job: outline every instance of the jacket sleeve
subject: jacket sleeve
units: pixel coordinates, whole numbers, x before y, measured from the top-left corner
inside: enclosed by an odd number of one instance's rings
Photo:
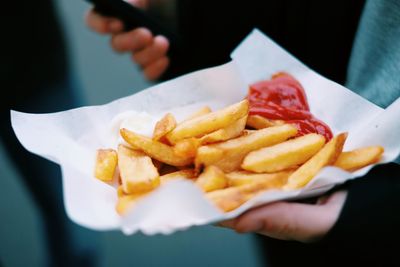
[[[374,168],[364,177],[353,180],[348,183],[348,194],[347,198],[337,222],[320,243],[323,247],[340,246],[346,250],[351,250],[357,254],[366,258],[380,258],[386,261],[392,262],[397,262],[398,254],[393,252],[399,247],[400,233],[400,165],[391,162],[390,164],[380,165]],[[367,255],[371,253],[375,255]]]

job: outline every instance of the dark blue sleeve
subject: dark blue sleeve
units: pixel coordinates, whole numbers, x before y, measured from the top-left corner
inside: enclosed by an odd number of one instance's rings
[[[352,181],[348,183],[348,195],[340,216],[332,230],[320,241],[320,245],[328,249],[333,246],[340,246],[341,250],[349,252],[361,261],[369,264],[373,262],[381,266],[390,263],[395,263],[399,264],[398,249],[400,246],[400,165],[393,163],[375,167],[364,177]]]

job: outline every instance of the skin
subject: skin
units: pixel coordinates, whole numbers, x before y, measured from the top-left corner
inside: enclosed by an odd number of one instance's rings
[[[169,59],[167,55],[169,47],[169,41],[162,35],[154,36],[147,28],[138,28],[125,32],[123,30],[123,25],[121,21],[117,19],[103,16],[91,10],[86,14],[86,23],[92,30],[98,33],[111,36],[111,40],[110,43],[113,50],[119,53],[129,53],[133,62],[139,65],[143,71],[145,77],[150,80],[157,80],[166,71],[169,65]],[[133,5],[146,9],[149,4],[149,0],[130,0],[129,2]]]
[[[320,198],[316,204],[306,204],[290,202],[285,202],[281,201],[255,208],[248,211],[234,219],[226,221],[220,223],[221,226],[233,229],[239,233],[255,232],[259,234],[278,239],[285,240],[294,240],[307,243],[317,241],[327,234],[336,222],[346,199],[347,191],[339,191],[329,196]]]
[[[270,237],[285,240],[295,240],[303,242],[312,242],[318,240],[328,233],[337,220],[346,198],[347,192],[343,191],[339,191],[327,197],[323,197],[315,204],[307,204],[288,202],[277,202],[252,209],[234,219],[220,223],[220,226],[227,227],[235,230],[239,233],[255,232]],[[123,23],[117,19],[102,16],[91,9],[86,16],[86,23],[95,32],[111,36],[111,45],[114,50],[119,53],[129,53],[133,62],[137,64],[142,68],[144,76],[150,80],[157,80],[167,69],[169,65],[169,59],[167,55],[169,44],[168,40],[162,36],[154,36],[147,28],[137,28],[127,32],[123,31]],[[149,0],[129,0],[131,4],[144,9],[148,8],[149,4]]]

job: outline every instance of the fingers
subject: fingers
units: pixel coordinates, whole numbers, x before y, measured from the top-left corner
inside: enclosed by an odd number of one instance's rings
[[[91,9],[86,16],[86,24],[93,30],[102,34],[111,34],[111,47],[117,52],[127,52],[132,54],[132,60],[141,67],[142,70],[147,79],[152,80],[158,79],[166,70],[169,65],[169,58],[166,56],[169,48],[169,42],[164,36],[154,36],[147,28],[137,28],[127,32],[123,32],[124,26],[120,20],[113,18],[103,16]],[[148,7],[150,1],[146,0],[129,0],[128,2],[136,6],[144,9]]]
[[[115,18],[106,17],[99,14],[92,9],[88,11],[85,17],[86,22],[90,29],[97,32],[101,34],[113,34],[121,32],[123,29],[123,23],[119,20]]]
[[[137,52],[138,53],[134,53],[133,58],[135,62],[142,66],[146,66],[160,58],[164,57],[167,53],[169,47],[169,43],[167,39],[165,37],[161,36],[158,36],[154,37],[151,44],[150,44],[142,50]]]
[[[318,239],[325,235],[333,226],[338,217],[345,200],[347,192],[339,191],[328,198],[325,203],[317,205],[283,202],[274,203],[250,210],[229,224],[232,228],[241,233],[248,232],[257,232],[274,238],[286,240],[296,240],[304,242],[310,242]]]
[[[132,52],[132,60],[141,67],[146,78],[150,80],[156,80],[165,72],[169,65],[169,58],[166,56],[169,48],[169,42],[164,36],[158,36],[154,37],[148,29],[143,28],[139,28],[130,32],[114,35],[111,41],[111,44],[114,50],[118,52]]]
[[[126,1],[133,5],[138,7],[144,9],[148,8],[149,4],[149,0],[130,0]]]
[[[148,80],[155,80],[159,78],[165,72],[169,65],[169,58],[167,57],[162,57],[143,69],[143,72],[145,76]]]
[[[315,238],[323,234],[323,225],[326,224],[326,218],[321,213],[320,207],[303,204],[283,202],[278,202],[251,211],[238,218],[235,227],[236,231],[241,232],[259,232],[263,234],[274,238],[286,240],[291,240],[291,239],[304,241]]]
[[[137,51],[142,50],[151,45],[154,39],[152,33],[148,29],[144,28],[138,28],[131,31],[124,33],[119,34],[112,36],[111,45],[114,50],[118,52],[125,52],[130,51],[134,52]]]

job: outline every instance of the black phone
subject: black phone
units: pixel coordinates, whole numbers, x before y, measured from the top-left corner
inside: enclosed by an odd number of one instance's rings
[[[125,31],[128,31],[134,28],[139,27],[144,27],[149,29],[155,35],[163,35],[168,39],[170,44],[168,54],[179,52],[179,44],[180,42],[178,36],[170,30],[159,23],[159,22],[144,11],[122,0],[86,0],[94,5],[95,11],[105,16],[114,17],[119,19],[123,22]]]

